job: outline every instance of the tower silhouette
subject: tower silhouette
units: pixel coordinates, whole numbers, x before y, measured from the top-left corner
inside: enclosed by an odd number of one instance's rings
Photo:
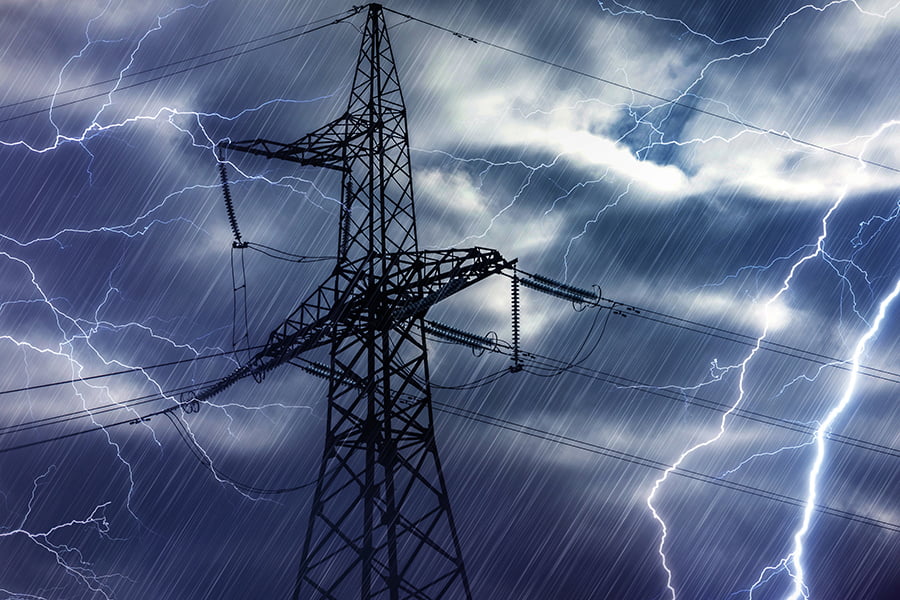
[[[405,105],[381,4],[363,6],[367,15],[347,110],[341,117],[289,144],[262,139],[222,143],[222,148],[339,171],[342,179],[337,259],[333,272],[269,337],[264,348],[234,372],[195,396],[202,402],[249,375],[261,382],[267,372],[285,363],[301,364],[301,354],[316,349],[328,349],[328,363],[317,368],[329,381],[325,443],[293,599],[408,599],[471,598],[471,592],[435,440],[424,316],[433,304],[515,264],[493,250],[479,247],[422,252],[418,246]]]

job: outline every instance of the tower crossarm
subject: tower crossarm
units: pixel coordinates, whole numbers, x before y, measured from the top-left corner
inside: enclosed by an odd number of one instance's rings
[[[332,276],[306,299],[290,316],[271,332],[266,344],[248,362],[213,384],[195,394],[195,400],[204,401],[220,393],[242,379],[249,377],[261,381],[268,372],[310,350],[331,344],[336,339],[345,334],[341,326],[356,318],[361,309],[359,296],[352,293],[363,272],[359,270],[357,276],[351,279],[351,285],[334,300],[336,278]]]
[[[246,363],[215,383],[197,393],[195,399],[204,401],[232,386],[236,382],[248,377],[261,381],[268,372],[308,351],[330,344],[342,338],[361,321],[376,320],[380,329],[386,329],[410,318],[421,317],[436,303],[490,276],[512,267],[516,261],[507,261],[494,249],[474,248],[416,252],[392,256],[390,261],[397,269],[379,279],[376,289],[369,289],[363,285],[366,261],[358,261],[348,285],[335,302],[336,277],[330,278],[303,302],[293,313],[271,332],[265,346]]]
[[[348,170],[346,155],[347,149],[354,141],[367,135],[373,130],[374,125],[361,116],[348,113],[293,142],[285,143],[260,138],[242,141],[227,141],[220,144],[221,148],[263,156],[269,159],[277,159],[344,172]]]
[[[393,296],[400,301],[393,310],[387,325],[395,324],[412,317],[423,316],[430,306],[490,276],[513,267],[515,260],[509,262],[496,250],[477,247],[463,249],[454,249],[431,251],[421,251],[407,255],[401,263],[405,268],[399,270],[385,291],[387,296]]]

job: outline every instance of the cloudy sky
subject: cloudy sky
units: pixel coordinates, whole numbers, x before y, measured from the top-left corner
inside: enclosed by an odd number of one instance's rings
[[[387,7],[465,34],[462,38],[389,12],[387,21],[408,110],[420,247],[494,247],[525,270],[582,287],[643,311],[575,310],[569,302],[523,290],[522,342],[528,369],[502,375],[510,357],[434,342],[430,346],[437,440],[475,598],[794,599],[893,598],[900,585],[900,298],[892,302],[900,276],[900,6],[888,1],[707,0],[594,2],[395,0]],[[326,383],[290,366],[227,390],[198,413],[98,429],[170,407],[175,399],[153,395],[221,377],[235,367],[234,344],[259,344],[330,271],[330,261],[301,264],[277,257],[334,255],[341,187],[334,174],[251,156],[231,156],[231,186],[242,234],[255,248],[233,253],[212,144],[224,138],[293,141],[344,112],[364,16],[299,37],[302,26],[350,9],[350,4],[311,1],[5,0],[0,6],[0,358],[0,599],[286,598],[293,585],[314,488],[274,495],[247,493],[227,480],[265,489],[293,488],[316,480],[326,416]],[[509,279],[496,276],[435,307],[429,317],[465,330],[510,339]],[[48,387],[34,386],[212,354],[217,358]],[[800,537],[812,468],[821,462],[809,530]],[[234,276],[246,279],[246,325],[243,294],[234,295]],[[820,425],[833,432],[820,447],[813,437]],[[495,373],[489,384],[469,389],[466,384]]]

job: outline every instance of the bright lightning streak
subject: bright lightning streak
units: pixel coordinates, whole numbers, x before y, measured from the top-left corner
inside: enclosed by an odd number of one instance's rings
[[[857,343],[852,355],[850,376],[840,401],[833,407],[822,421],[815,434],[816,454],[809,472],[807,488],[807,496],[801,524],[794,534],[793,550],[790,556],[791,572],[794,582],[794,589],[787,600],[807,599],[808,595],[804,575],[804,542],[811,526],[813,509],[817,498],[819,478],[825,458],[826,438],[835,422],[850,404],[856,391],[860,361],[869,343],[879,332],[890,306],[900,293],[900,278],[895,283],[894,290],[880,302],[877,314],[871,325]]]
[[[763,457],[767,457],[776,456],[784,452],[800,449],[811,445],[815,442],[812,439],[803,443],[795,445],[782,447],[776,450],[772,451],[755,453],[742,461],[736,466],[724,472],[717,477],[723,479],[733,474],[749,463]]]
[[[590,226],[597,223],[602,215],[608,210],[617,206],[623,198],[629,194],[632,183],[630,180],[624,191],[619,194],[613,201],[601,207],[593,218],[585,223],[581,232],[569,240],[563,259],[564,265],[564,281],[568,281],[569,257],[573,244],[586,235]]]
[[[766,38],[742,36],[719,41],[704,33],[695,30],[682,20],[674,18],[657,16],[644,10],[636,9],[613,0],[612,3],[621,10],[618,11],[607,6],[602,0],[598,0],[598,4],[601,9],[613,16],[619,16],[624,14],[644,16],[654,20],[678,24],[686,30],[690,34],[706,40],[715,45],[721,46],[744,41],[758,42],[762,41]]]

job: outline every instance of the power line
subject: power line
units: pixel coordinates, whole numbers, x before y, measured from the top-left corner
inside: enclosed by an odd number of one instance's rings
[[[797,138],[785,132],[781,132],[708,110],[670,98],[668,98],[567,66],[492,42],[484,40],[408,14],[385,8],[385,10],[394,14],[453,35],[458,38],[481,44],[564,71],[637,94],[722,120],[765,134],[784,139],[797,144],[861,162],[896,173],[900,173],[900,168],[855,156],[851,154],[812,142]]]
[[[1,105],[0,110],[14,107],[38,101],[44,100],[106,84],[120,81],[192,61],[208,57],[216,54],[252,44],[263,40],[282,35],[326,21],[338,18],[347,13],[355,10],[350,8],[349,10],[293,27],[241,42],[175,61],[137,71],[131,71],[121,76],[97,81],[57,92]],[[303,31],[300,35],[307,33]],[[280,40],[276,43],[287,40]]]
[[[596,351],[604,336],[612,312],[607,312],[601,329],[590,349],[582,356],[584,350],[599,321],[599,311],[570,361],[563,361],[552,358],[562,366],[555,368],[553,372],[544,374],[531,373],[540,377],[554,377],[582,364]],[[466,391],[490,385],[513,371],[509,368],[505,368],[463,384],[451,385],[443,385],[431,382],[432,387],[440,389],[456,391]],[[515,347],[507,342],[496,340],[493,347],[482,346],[479,350],[507,355],[517,360]],[[432,333],[436,340],[443,343],[459,343],[437,337]],[[538,356],[534,354],[521,351],[520,356]],[[425,334],[429,334],[428,329]]]
[[[214,468],[209,460],[187,432],[183,431],[183,424],[172,414],[182,406],[178,405],[129,419],[30,442],[0,449],[0,454],[73,438],[82,435],[124,425],[133,425],[150,420],[154,416],[163,415],[167,417],[182,440],[188,447],[192,455],[207,469],[219,479],[232,485],[241,491],[264,495],[279,495],[300,490],[315,484],[317,480],[307,481],[299,485],[277,488],[267,488],[246,484]],[[217,380],[212,380],[167,392],[140,397],[115,405],[108,405],[98,410],[91,409],[89,413],[70,413],[62,416],[74,417],[24,428],[14,431],[0,433],[0,435],[18,432],[50,424],[58,424],[89,416],[130,408],[166,398],[167,395],[174,395],[188,391],[196,391]]]
[[[582,366],[583,362],[589,358],[597,348],[599,339],[585,356],[578,358],[586,342],[590,331],[572,359],[564,360],[522,350],[520,360],[529,374],[541,377],[555,377],[567,372],[586,378],[669,400],[679,404],[695,406],[723,414],[727,413],[747,420],[810,436],[816,434],[816,429],[807,424],[696,396],[689,397],[661,388],[650,383]],[[900,459],[900,450],[892,447],[837,433],[831,432],[826,434],[826,438],[840,444]],[[456,391],[465,391],[491,385],[511,371],[508,367],[467,383],[453,386],[431,383],[434,388]],[[509,343],[500,342],[491,347],[484,346],[482,350],[513,357]],[[538,372],[533,369],[547,372]]]
[[[58,425],[84,418],[94,417],[103,414],[129,409],[175,396],[194,392],[219,380],[216,378],[208,381],[196,383],[178,388],[136,397],[119,402],[114,402],[89,408],[85,408],[35,420],[0,427],[0,437],[19,433],[53,425]]]
[[[667,470],[672,466],[662,462],[543,430],[432,400],[435,410],[515,432],[661,471]],[[182,439],[190,448],[195,457],[211,471],[212,467],[206,457],[197,454],[196,444],[180,428],[169,414],[182,407],[177,405],[133,418],[0,449],[0,454],[33,447],[127,424],[135,424],[149,420],[154,416],[165,415],[169,417]],[[794,506],[804,506],[803,500],[759,488],[725,480],[703,473],[678,467],[673,473],[683,477]],[[900,525],[871,518],[826,506],[816,505],[817,512],[900,533]],[[305,482],[296,486],[281,488],[262,488],[245,484],[214,470],[220,478],[242,490],[262,494],[282,494],[305,488],[315,482]],[[107,405],[105,412],[133,407],[150,401],[165,398],[162,394],[134,398],[115,406]],[[552,368],[559,374],[574,367],[591,372],[570,362],[525,352],[523,356],[527,364],[535,357],[553,361],[564,366]],[[203,388],[210,382],[203,382],[163,394],[174,394]],[[498,347],[493,352],[509,354]],[[896,451],[887,447],[882,447],[895,455]],[[70,413],[61,417],[71,416],[76,413]],[[846,440],[854,440],[841,435]],[[59,423],[73,419],[65,419]]]
[[[528,368],[528,372],[534,375],[544,377],[555,377],[566,373],[570,373],[593,380],[640,392],[647,395],[659,397],[684,405],[695,406],[723,414],[727,413],[743,419],[811,436],[817,432],[816,428],[804,423],[768,414],[697,396],[689,397],[665,390],[646,382],[582,366],[581,363],[592,355],[597,346],[596,343],[591,351],[580,360],[563,360],[536,353],[522,351],[525,365],[549,371],[548,373],[538,373]],[[840,444],[900,459],[900,450],[889,446],[834,432],[828,432],[826,438]],[[458,385],[443,385],[432,383],[432,387],[452,391],[467,391],[491,385],[511,372],[507,367],[472,381]],[[498,347],[491,352],[512,356],[508,348]]]
[[[336,260],[337,256],[330,256],[326,255],[316,256],[303,255],[287,252],[273,247],[258,243],[246,242],[248,248],[271,258],[289,262],[302,264],[320,262],[331,260]]]
[[[633,316],[663,324],[724,339],[750,346],[755,346],[759,338],[715,326],[694,321],[652,310],[628,305],[637,311]],[[761,349],[814,363],[847,371],[851,370],[846,364],[849,360],[830,356],[812,351],[763,339],[760,343]],[[900,373],[860,364],[857,369],[869,372],[859,374],[893,383],[900,383]],[[715,333],[706,333],[690,327],[668,323],[660,319],[647,316],[647,314],[656,316],[693,326],[699,327],[741,339],[731,339]],[[806,356],[799,356],[795,352]]]
[[[759,348],[768,352],[802,360],[824,367],[828,367],[847,372],[852,371],[851,367],[846,366],[848,360],[831,357],[818,358],[822,354],[765,340],[726,330],[709,325],[694,322],[697,326],[710,330],[706,331],[691,326],[671,322],[643,314],[629,313],[639,318],[672,327],[728,341],[749,347],[756,347],[759,340]],[[871,378],[893,383],[900,383],[900,374],[882,369],[862,365],[858,365],[858,374]],[[665,316],[674,320],[688,323],[692,322],[647,310],[648,313]]]
[[[582,359],[578,358],[585,344],[584,341],[572,360],[565,360],[522,350],[521,356],[527,372],[533,375],[544,377],[553,377],[566,373],[572,373],[586,378],[669,400],[682,405],[691,405],[724,414],[725,413],[748,420],[807,435],[815,435],[816,429],[806,424],[743,408],[697,396],[688,397],[659,387],[650,383],[583,366],[583,362],[589,358],[597,348],[599,339]],[[900,450],[892,447],[837,433],[831,432],[826,435],[827,439],[845,445],[900,459]],[[491,384],[510,371],[507,369],[459,386],[443,386],[432,383],[433,387],[450,390],[463,391]],[[498,343],[492,348],[484,347],[485,351],[512,356],[508,343]],[[546,373],[534,372],[534,368],[546,371]]]
[[[237,351],[233,350],[167,362],[147,366],[133,367],[113,372],[93,375],[64,380],[26,386],[12,389],[0,390],[0,396],[5,395],[25,392],[68,384],[71,384],[134,373],[157,368],[179,365],[233,354]],[[262,348],[266,346],[263,344],[239,350],[254,350]]]
[[[616,450],[575,438],[528,426],[523,424],[432,400],[435,410],[465,419],[577,449],[659,471],[667,471],[672,469],[672,465],[637,455]],[[674,475],[797,507],[803,507],[807,503],[800,499],[753,486],[725,480],[700,472],[679,467],[670,471]],[[823,505],[816,504],[813,508],[820,513],[875,527],[896,533],[900,531],[900,525]]]
[[[118,86],[110,90],[54,105],[47,108],[35,110],[5,118],[0,120],[1,124],[45,113],[52,109],[62,108],[105,96],[111,93],[131,89],[235,58],[259,50],[273,46],[326,28],[344,21],[358,13],[358,8],[349,10],[280,32],[266,35],[256,39],[211,51],[202,54],[124,75],[120,78],[99,81],[63,91],[58,94],[45,95],[0,106],[0,110],[54,97],[56,95],[78,91],[136,76],[149,73],[209,56],[235,48],[247,45],[294,30],[333,19],[329,22],[286,37],[210,60],[205,62],[123,86]]]
[[[679,404],[690,405],[721,413],[729,413],[733,416],[799,433],[810,435],[815,434],[816,429],[806,424],[739,407],[735,408],[728,404],[696,396],[688,397],[662,389],[649,383],[577,365],[564,371],[586,378],[673,401]],[[900,459],[900,450],[884,445],[832,432],[825,436],[831,440],[846,445]],[[538,354],[522,352],[526,363],[541,368],[561,369],[556,366],[543,366],[537,358],[563,365],[563,361]]]
[[[149,420],[153,417],[161,415],[181,408],[179,405],[161,410],[145,414],[135,418],[120,421],[104,425],[100,425],[90,428],[56,436],[4,448],[0,450],[0,454],[16,451],[54,442],[72,438],[82,435],[128,424],[135,424]]]
[[[571,360],[565,360],[527,351],[521,351],[521,361],[527,373],[541,377],[553,377],[566,373],[570,373],[619,387],[666,399],[682,405],[691,405],[723,414],[727,413],[748,420],[811,436],[816,433],[816,429],[807,424],[696,396],[685,396],[650,383],[582,366],[597,348],[603,335],[603,329],[592,347],[583,357],[579,357],[590,335],[590,330]],[[827,439],[845,445],[900,459],[900,449],[832,432],[825,435]],[[432,383],[432,387],[449,390],[464,391],[491,385],[508,373],[511,369],[505,369],[464,384],[453,386]],[[490,346],[482,346],[481,350],[513,357],[511,347],[508,342],[498,341]]]
[[[546,370],[550,373],[537,373],[529,369],[530,374],[541,376],[555,376],[567,372],[593,380],[637,391],[685,405],[691,405],[721,413],[730,412],[733,416],[803,434],[812,435],[815,429],[805,424],[743,408],[734,408],[728,404],[696,396],[688,397],[665,390],[646,382],[603,371],[582,366],[583,362],[593,354],[597,347],[597,342],[584,357],[577,359],[587,341],[587,335],[574,359],[568,361],[532,352],[522,351],[522,356],[529,367]],[[160,400],[166,396],[193,392],[219,380],[215,379],[155,394],[151,394],[92,408],[88,414],[81,410],[18,424],[0,427],[0,436],[7,435],[63,423],[97,414],[103,414]],[[159,367],[176,365],[231,354],[230,351],[215,354],[76,379],[55,382],[11,390],[0,391],[0,395],[131,373]],[[900,457],[900,451],[891,447],[836,433],[829,433],[828,438],[839,443],[893,457]],[[433,388],[457,391],[465,391],[492,384],[508,373],[506,368],[464,384],[447,385],[431,382]],[[499,344],[494,348],[485,348],[486,351],[511,356],[509,349]],[[264,346],[254,346],[247,350],[259,349]]]
[[[440,384],[433,382],[429,383],[432,388],[440,389],[450,391],[467,391],[480,388],[494,383],[511,372],[507,368],[503,368],[471,381],[462,384],[452,385]],[[424,379],[416,376],[415,380],[424,385]],[[445,342],[449,344],[454,342]]]
[[[671,465],[637,455],[608,448],[592,443],[470,410],[432,400],[435,410],[470,420],[529,436],[660,471],[669,470]],[[671,472],[676,475],[793,506],[803,506],[804,502],[799,499],[756,487],[720,479],[713,476],[679,467]],[[0,454],[33,447],[123,425],[144,422],[156,416],[167,415],[181,406],[173,406],[134,418],[0,449]],[[899,533],[900,525],[817,504],[815,510],[821,513]],[[314,482],[306,482],[297,486],[273,489],[250,486],[216,472],[221,478],[241,489],[259,494],[281,494],[305,488]],[[205,458],[197,457],[208,468],[212,468]],[[176,427],[183,440],[191,445],[180,430]],[[197,384],[197,388],[205,384]]]
[[[763,339],[746,334],[712,325],[675,316],[611,299],[600,297],[598,302],[582,301],[587,305],[596,307],[616,310],[623,315],[630,316],[736,343],[753,348],[759,343],[760,349],[770,352],[845,371],[852,370],[845,365],[850,361],[821,353]],[[900,373],[860,364],[858,374],[892,383],[900,383]],[[519,268],[519,272],[530,277],[544,277],[523,271]],[[507,273],[503,273],[508,277],[513,277]]]

